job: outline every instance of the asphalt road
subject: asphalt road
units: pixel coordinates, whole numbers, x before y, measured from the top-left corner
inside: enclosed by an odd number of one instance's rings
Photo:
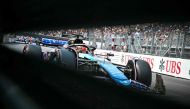
[[[179,78],[172,77],[170,76],[159,74],[162,79],[160,80],[161,82],[159,83],[163,83],[163,85],[165,88],[165,94],[161,95],[162,96],[168,99],[173,100],[179,102],[183,104],[184,102],[186,105],[190,105],[190,80],[183,79]],[[5,46],[16,51],[20,53],[22,53],[22,50],[25,44],[5,44]],[[152,81],[151,88],[153,89],[155,87],[156,81],[156,74],[158,73],[152,73]],[[161,81],[162,80],[164,81]]]
[[[163,84],[165,87],[165,95],[162,95],[167,97],[167,99],[168,99],[180,102],[180,103],[184,103],[188,105],[190,105],[189,102],[190,104],[190,80],[178,78],[173,77],[169,76],[160,74],[158,75],[161,75],[162,81],[163,79]],[[156,74],[158,73],[152,73],[152,83],[151,88],[154,88],[156,83]]]

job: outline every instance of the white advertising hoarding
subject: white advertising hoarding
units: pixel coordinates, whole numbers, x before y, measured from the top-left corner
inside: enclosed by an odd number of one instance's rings
[[[110,56],[111,62],[115,64],[122,65],[126,65],[129,59],[136,58],[144,60],[148,62],[150,66],[152,71],[155,72],[164,74],[172,76],[177,77],[188,79],[190,79],[190,60],[177,58],[161,57],[157,56],[145,55],[129,53],[119,52],[106,50],[96,49],[95,52],[95,54],[101,54],[110,53],[114,54],[114,56]]]

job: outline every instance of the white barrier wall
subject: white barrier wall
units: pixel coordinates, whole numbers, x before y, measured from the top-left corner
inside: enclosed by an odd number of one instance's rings
[[[117,64],[122,65],[126,65],[129,59],[136,58],[138,58],[144,60],[148,62],[153,72],[156,72],[172,76],[177,77],[188,79],[190,79],[190,60],[177,58],[173,58],[163,57],[147,55],[138,54],[128,53],[105,50],[97,49],[95,50],[95,54],[101,54],[110,53],[114,54],[114,57],[110,56],[111,62]]]

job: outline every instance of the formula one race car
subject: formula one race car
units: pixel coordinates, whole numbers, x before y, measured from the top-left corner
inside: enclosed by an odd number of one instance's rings
[[[117,84],[126,87],[131,87],[136,88],[142,90],[146,90],[146,91],[150,90],[149,87],[151,85],[152,75],[151,69],[148,63],[145,61],[137,59],[129,60],[127,65],[123,66],[115,65],[110,62],[109,56],[114,56],[113,54],[109,54],[109,53],[104,55],[98,54],[94,54],[95,47],[84,45],[86,44],[77,44],[69,43],[71,44],[66,47],[62,47],[60,50],[60,54],[61,64],[68,68],[77,70],[86,74],[88,74],[94,77],[108,79]],[[104,58],[101,57],[104,56]]]
[[[68,68],[72,70],[76,70],[83,73],[94,77],[100,79],[111,80],[111,82],[115,83],[120,86],[136,88],[145,91],[150,91],[149,85],[150,87],[152,79],[152,74],[151,69],[148,63],[145,61],[138,59],[129,60],[126,66],[115,65],[111,63],[109,57],[114,55],[108,53],[104,55],[98,54],[94,54],[95,47],[84,45],[86,44],[77,44],[70,40],[66,46],[59,48],[54,51],[56,51],[54,57],[59,57],[58,60],[60,65]],[[32,45],[28,45],[23,49],[23,53],[30,53],[27,51],[31,51],[34,48],[36,53],[38,51],[42,51],[38,47],[32,47]],[[35,49],[37,48],[40,50]]]

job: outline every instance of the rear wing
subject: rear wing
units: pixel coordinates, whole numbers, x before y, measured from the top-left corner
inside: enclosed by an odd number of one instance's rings
[[[42,38],[41,43],[41,44],[48,45],[60,46],[65,45],[68,41],[69,40],[64,40],[52,39],[46,38]]]

